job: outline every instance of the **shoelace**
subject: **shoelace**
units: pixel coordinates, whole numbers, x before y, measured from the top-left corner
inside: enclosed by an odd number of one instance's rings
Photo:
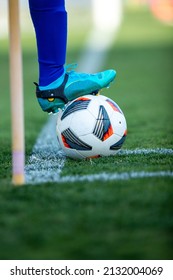
[[[69,64],[65,66],[65,72],[67,72],[71,76],[75,75],[76,76],[81,76],[81,74],[83,78],[90,76],[91,76],[94,74],[80,73],[75,72],[76,67],[77,69],[78,64],[76,63],[71,63],[73,64]]]
[[[71,72],[71,71],[74,71],[74,69],[76,69],[78,65],[77,63],[72,63],[72,64],[69,64],[65,66],[65,70],[66,72]],[[72,70],[71,69],[72,69]],[[71,70],[71,71],[70,71]]]

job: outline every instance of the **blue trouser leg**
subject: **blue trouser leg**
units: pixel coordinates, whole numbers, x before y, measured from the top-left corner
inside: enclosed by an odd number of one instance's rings
[[[64,70],[64,66],[66,58],[67,30],[67,13],[66,13],[64,0],[29,0],[30,11],[36,34],[37,45],[39,68],[39,86],[46,86],[54,81],[63,74]]]

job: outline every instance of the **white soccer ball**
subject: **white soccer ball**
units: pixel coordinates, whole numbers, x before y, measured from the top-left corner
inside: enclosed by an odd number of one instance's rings
[[[121,109],[114,101],[109,98],[102,95],[96,96],[89,95],[85,95],[74,100],[66,105],[65,109],[59,112],[58,115],[56,128],[58,141],[60,146],[67,156],[77,159],[89,158],[93,158],[102,156],[106,156],[115,155],[122,146],[125,140],[127,133],[127,126],[125,117]]]

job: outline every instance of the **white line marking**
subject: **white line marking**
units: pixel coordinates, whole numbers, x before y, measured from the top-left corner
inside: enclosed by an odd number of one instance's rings
[[[121,24],[122,18],[123,5],[121,0],[115,0],[117,1],[112,0],[102,1],[102,3],[98,0],[93,0],[92,5],[93,21],[94,25],[85,43],[85,47],[83,51],[82,55],[79,61],[79,71],[84,71],[89,73],[93,73],[101,70],[101,69],[105,63],[107,57],[108,51],[112,45],[118,33]]]
[[[52,171],[52,176],[49,176],[49,181],[46,175],[45,177],[45,170],[41,170],[39,171],[39,175],[36,179],[34,176],[35,176],[35,171],[34,173],[33,179],[31,182],[27,182],[31,184],[48,183],[46,182],[53,183],[67,183],[82,182],[86,181],[90,182],[99,181],[103,182],[121,180],[138,179],[144,178],[165,177],[173,177],[173,172],[169,171],[161,171],[149,172],[141,171],[137,172],[133,171],[132,172],[114,173],[103,173],[86,175],[79,176],[81,175],[72,176],[68,176],[60,177],[59,174],[56,174],[55,169],[53,173]],[[32,176],[32,172],[31,170],[31,174]]]
[[[84,52],[83,52],[78,64],[79,65],[78,70],[80,72],[92,73],[96,72],[101,71],[102,68],[107,58],[107,52],[111,46],[115,37],[112,33],[103,34],[103,32],[99,32],[98,30],[94,29],[89,35],[88,39],[85,46]]]
[[[173,149],[160,148],[150,149],[145,149],[143,148],[141,149],[138,148],[134,150],[121,150],[117,153],[120,155],[143,155],[141,154],[146,155],[154,154],[163,155],[173,155]]]
[[[59,182],[63,183],[70,182],[81,182],[86,181],[90,182],[97,181],[108,181],[121,180],[125,180],[141,178],[161,177],[173,177],[173,172],[168,171],[164,171],[148,172],[142,171],[138,172],[132,171],[133,172],[114,173],[103,173],[87,175],[79,176],[80,175],[72,176],[66,176],[59,178]]]
[[[148,172],[140,171],[142,172],[108,173],[103,173],[90,175],[76,176],[70,176],[60,177],[60,175],[65,163],[65,157],[64,153],[60,150],[57,139],[55,130],[56,122],[56,116],[52,116],[44,127],[39,136],[33,149],[32,155],[31,155],[25,168],[26,179],[26,183],[31,184],[36,184],[50,182],[73,182],[88,181],[101,180],[105,181],[116,180],[127,180],[133,178],[156,177],[160,177],[167,176],[172,177],[173,172],[167,171]],[[173,155],[173,149],[155,148],[157,149],[144,149],[126,150],[122,150],[117,153],[121,156],[128,155],[149,155],[153,154],[164,155]]]
[[[30,183],[34,182],[36,183],[50,181],[52,177],[53,178],[59,178],[60,174],[65,162],[65,157],[64,153],[60,150],[57,139],[56,134],[56,116],[51,116],[46,124],[43,128],[33,148],[32,154],[29,158],[27,165],[25,167],[25,175],[26,183]]]

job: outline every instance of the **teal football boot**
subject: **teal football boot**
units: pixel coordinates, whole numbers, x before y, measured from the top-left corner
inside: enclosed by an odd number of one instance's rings
[[[62,109],[65,105],[67,103],[81,96],[89,94],[96,95],[100,90],[104,88],[109,87],[110,84],[114,79],[116,75],[116,70],[108,70],[94,74],[78,73],[74,71],[67,71],[67,67],[61,79],[63,78],[62,83],[56,87],[56,81],[51,84],[44,89],[40,88],[35,82],[36,88],[36,94],[39,103],[43,111],[50,113],[57,113],[60,107]],[[58,83],[58,78],[57,81]]]

